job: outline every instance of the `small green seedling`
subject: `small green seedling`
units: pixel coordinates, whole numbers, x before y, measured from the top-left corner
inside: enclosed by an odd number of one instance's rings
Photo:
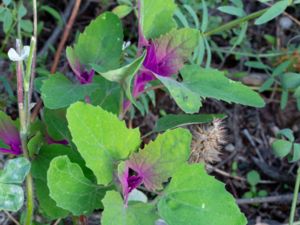
[[[293,131],[289,129],[283,129],[278,132],[276,136],[277,136],[275,140],[272,144],[272,149],[275,155],[280,158],[288,157],[289,162],[295,162],[299,160],[300,158],[300,145],[299,143],[295,143],[295,138],[293,134]]]
[[[300,154],[300,145],[299,143],[295,143],[295,138],[292,130],[290,129],[285,129],[281,130],[277,133],[277,137],[273,143],[272,144],[272,148],[275,155],[280,158],[283,158],[287,156],[290,163],[293,163],[298,162],[299,164]],[[293,225],[294,224],[294,220],[297,202],[299,192],[300,184],[300,167],[298,166],[296,182],[295,185],[292,205],[289,220],[289,225]]]
[[[257,186],[259,183],[261,179],[260,174],[255,170],[251,170],[251,171],[247,173],[247,181],[250,186],[250,191],[246,192],[243,197],[246,198],[260,197],[264,197],[268,194],[266,190],[258,190]]]

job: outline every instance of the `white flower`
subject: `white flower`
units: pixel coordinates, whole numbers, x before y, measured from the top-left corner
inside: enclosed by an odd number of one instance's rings
[[[131,44],[131,42],[129,41],[125,42],[123,42],[122,50],[124,50],[130,46]]]
[[[21,61],[22,61],[28,57],[30,52],[30,46],[24,46],[21,50],[21,54],[18,54],[16,50],[14,48],[10,48],[8,52],[8,56],[11,61],[16,61],[14,62]]]

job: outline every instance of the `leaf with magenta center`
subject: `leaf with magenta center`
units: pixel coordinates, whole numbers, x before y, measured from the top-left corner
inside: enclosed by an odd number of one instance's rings
[[[173,130],[170,130],[158,136],[155,141],[151,142],[138,152],[133,154],[125,164],[119,166],[119,178],[122,185],[124,198],[126,202],[129,193],[135,188],[143,183],[147,189],[151,191],[163,189],[163,183],[167,181],[179,167],[187,162],[190,154],[191,135],[188,130],[182,128],[178,128]],[[134,174],[130,173],[134,171]]]
[[[173,16],[177,7],[174,0],[140,0],[140,17],[139,19],[142,32],[146,39],[151,39],[156,38],[168,32],[177,26]]]
[[[67,111],[67,118],[73,141],[77,147],[79,152],[85,161],[88,168],[92,170],[97,178],[97,183],[106,185],[112,181],[114,168],[117,162],[128,158],[133,152],[137,150],[140,144],[140,133],[138,129],[128,129],[124,121],[120,121],[115,115],[104,110],[101,108],[79,102],[69,107]]]
[[[158,204],[158,210],[161,217],[165,220],[168,225],[181,225],[185,224],[194,225],[206,225],[210,224],[217,225],[246,225],[247,223],[245,216],[240,211],[233,196],[225,190],[225,185],[213,177],[208,175],[205,170],[204,165],[198,164],[192,165],[185,165],[174,174],[170,183],[160,198]]]
[[[154,80],[156,75],[158,76],[162,76],[162,80],[165,77],[169,77],[178,73],[190,56],[197,46],[199,37],[199,31],[194,29],[187,28],[183,28],[178,30],[173,30],[166,34],[158,38],[151,41],[147,48],[147,54],[143,64],[144,68],[136,78],[135,83],[134,91],[134,95],[136,96],[143,91],[146,84],[152,80]],[[165,82],[172,86],[169,90],[175,89],[179,90],[175,84],[169,84],[168,78]],[[193,94],[190,91],[183,87],[182,92],[187,92],[189,96]]]
[[[159,219],[155,209],[155,205],[138,202],[131,202],[126,206],[123,202],[121,195],[117,192],[113,191],[110,191],[106,193],[105,197],[102,201],[105,208],[101,220],[101,224],[106,225],[154,225],[156,220]]]
[[[4,112],[0,111],[0,152],[9,153],[11,154],[18,155],[22,153],[21,142],[18,129],[17,128],[14,123],[9,116],[7,116]]]
[[[123,40],[123,31],[121,22],[119,18],[113,13],[109,12],[105,12],[99,16],[94,20],[85,28],[84,32],[80,34],[77,43],[73,46],[74,53],[68,55],[73,57],[68,57],[71,67],[79,66],[75,64],[78,63],[83,66],[87,69],[91,69],[90,66],[92,64],[96,64],[101,67],[103,71],[114,69],[118,67],[122,50]]]
[[[145,68],[149,69],[154,73],[163,76],[170,76],[178,73],[178,72],[183,66],[197,46],[198,45],[199,35],[200,34],[198,30],[189,28],[184,28],[177,30],[173,30],[166,34],[158,38],[153,40],[147,49],[147,56],[144,63]]]

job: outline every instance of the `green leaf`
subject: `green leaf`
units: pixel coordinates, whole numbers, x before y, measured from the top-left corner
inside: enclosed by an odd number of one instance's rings
[[[290,152],[292,148],[293,143],[285,140],[276,139],[272,144],[272,148],[275,155],[278,157],[282,158],[288,155]]]
[[[52,7],[45,5],[43,5],[40,7],[39,8],[40,11],[44,11],[48,13],[57,21],[57,25],[61,27],[63,26],[63,22],[64,23],[62,18],[60,14],[57,10]]]
[[[291,160],[290,158],[289,162],[295,162],[299,160],[300,158],[300,144],[296,143],[294,143],[293,146],[293,150]]]
[[[46,182],[44,180],[36,179],[34,181],[35,186],[35,190],[39,204],[39,209],[44,216],[51,220],[54,220],[60,218],[64,218],[68,216],[69,212],[57,206],[55,201],[49,196],[49,189]]]
[[[174,99],[177,104],[184,112],[189,113],[194,113],[198,112],[201,106],[202,106],[200,98],[198,94],[192,91],[183,83],[178,82],[175,80],[171,78],[166,77],[155,74],[155,77],[161,81],[168,90]]]
[[[206,0],[202,0],[202,8],[203,6],[202,13],[202,18],[201,29],[202,33],[206,32],[208,25],[209,16],[208,15],[208,10],[206,2]]]
[[[74,46],[74,52],[77,59],[79,59],[80,64],[88,67],[92,64],[96,64],[102,67],[102,71],[105,71],[116,68],[118,67],[122,50],[123,40],[123,32],[121,22],[119,18],[115,14],[110,12],[106,12],[99,16],[94,20],[85,28],[84,32],[79,35],[78,42]]]
[[[281,96],[280,103],[280,107],[282,111],[286,106],[288,102],[288,100],[289,94],[287,90],[283,90]]]
[[[31,171],[34,179],[37,179],[42,180],[46,182],[47,177],[47,173],[51,160],[55,158],[56,157],[65,155],[66,156],[72,161],[70,162],[76,163],[81,166],[81,168],[83,171],[85,176],[91,180],[95,181],[95,178],[91,170],[86,167],[85,164],[84,160],[83,160],[78,152],[64,145],[56,144],[52,144],[50,145],[46,145],[42,147],[39,153],[34,159],[32,162],[32,167]]]
[[[21,20],[20,23],[21,29],[28,33],[31,33],[33,30],[33,23],[29,20]]]
[[[96,76],[95,78],[94,76],[94,83],[98,85],[97,91],[93,92],[90,97],[91,98],[91,102],[93,105],[97,105],[106,110],[115,114],[119,114],[120,104],[121,106],[120,100],[121,90],[120,86],[107,80],[100,76]]]
[[[135,103],[135,101],[132,95],[131,85],[133,77],[137,73],[140,68],[141,67],[146,55],[145,51],[141,56],[129,64],[118,69],[112,70],[105,72],[101,72],[101,68],[97,65],[92,65],[93,69],[106,79],[110,81],[117,82],[122,86],[125,92],[128,99],[133,103]]]
[[[268,192],[265,190],[262,190],[258,191],[258,196],[260,197],[264,197],[268,196]]]
[[[263,92],[270,88],[271,88],[271,87],[275,81],[275,79],[271,77],[272,78],[267,79],[262,85],[259,90],[259,92]]]
[[[275,18],[284,12],[289,5],[289,0],[283,0],[279,1],[273,5],[261,16],[257,19],[255,20],[255,24],[258,25],[260,25],[268,22]]]
[[[29,153],[31,157],[38,153],[40,150],[40,149],[44,143],[44,138],[41,132],[39,130],[29,141],[27,145]]]
[[[0,210],[11,211],[16,212],[21,209],[22,205],[23,207],[24,197],[24,193],[22,187],[18,186],[19,185],[10,184],[0,183]]]
[[[27,10],[23,3],[20,3],[19,5],[18,12],[18,16],[20,19],[24,17],[27,13]]]
[[[118,192],[110,191],[106,193],[105,197],[102,201],[105,208],[101,219],[101,224],[106,225],[154,225],[156,220],[158,219],[155,208],[155,205],[151,204],[139,203],[134,202],[129,202],[128,206],[124,206],[123,200]]]
[[[3,0],[3,3],[7,6],[13,1],[11,0]]]
[[[197,114],[193,115],[183,114],[179,115],[173,114],[169,114],[157,120],[154,130],[154,132],[159,132],[178,127],[194,124],[199,124],[212,122],[215,119],[221,119],[225,118],[225,115],[221,114]]]
[[[7,34],[11,27],[13,23],[13,16],[10,10],[8,9],[7,8],[4,12],[3,18],[0,19],[3,21],[3,29],[6,34]]]
[[[104,196],[105,191],[85,177],[82,170],[78,164],[71,162],[67,156],[60,156],[55,158],[51,161],[49,169],[47,173],[47,184],[49,188],[50,192],[50,197],[54,199],[58,206],[69,211],[74,215],[84,215],[89,214],[96,209],[101,208],[101,201]]]
[[[266,70],[271,69],[269,66],[259,61],[248,61],[244,63],[245,65],[246,66],[257,69],[262,69]]]
[[[143,180],[145,187],[149,190],[159,190],[163,188],[162,184],[168,180],[180,166],[186,163],[190,155],[190,148],[192,136],[188,130],[182,128],[178,128],[173,130],[170,130],[158,136],[155,141],[151,142],[145,146],[143,150],[133,154],[128,162],[128,166],[139,174],[144,175]]]
[[[245,105],[256,107],[263,107],[265,104],[263,99],[255,92],[246,86],[238,82],[231,80],[224,76],[223,72],[213,69],[204,69],[199,67],[195,65],[185,66],[181,71],[185,85],[191,90],[198,94],[203,98],[209,97],[228,102],[232,102]]]
[[[45,108],[44,109],[44,117],[45,123],[47,127],[47,131],[51,138],[55,140],[56,141],[67,140],[71,140],[71,136],[69,130],[68,131],[68,126],[66,118],[66,110],[64,109],[52,110]]]
[[[63,146],[65,145],[51,144],[53,145],[43,146],[39,153],[32,162],[32,173],[34,180],[37,197],[39,204],[39,208],[44,216],[48,218],[53,220],[53,219],[66,217],[69,213],[65,210],[57,206],[55,201],[49,196],[49,189],[47,185],[47,172],[50,165],[51,160],[56,157],[65,155],[72,161],[70,162],[76,163],[80,166],[85,176],[91,180],[95,180],[93,173],[89,169],[85,167],[85,163],[80,156],[78,152],[73,150],[69,147]]]
[[[260,177],[259,173],[257,171],[253,170],[247,173],[247,179],[248,183],[252,186],[256,186],[259,182],[261,180]]]
[[[281,77],[281,81],[283,88],[288,89],[297,88],[300,84],[300,74],[298,73],[283,73]]]
[[[142,31],[146,39],[150,39],[157,38],[162,35],[170,31],[171,29],[176,28],[176,23],[173,16],[177,7],[173,0],[167,0],[163,1],[159,0],[140,0],[140,5],[141,3],[140,10],[140,20]]]
[[[112,181],[114,165],[120,160],[123,160],[129,157],[140,145],[140,133],[138,129],[128,129],[124,121],[120,121],[116,116],[102,109],[102,108],[78,102],[69,107],[67,111],[67,118],[74,143],[75,143],[81,155],[84,159],[88,168],[92,170],[97,178],[98,184],[107,184]]]
[[[57,109],[66,107],[73,103],[77,101],[82,100],[87,96],[91,95],[96,89],[97,91],[98,85],[96,84],[88,84],[84,85],[78,84],[73,83],[64,76],[56,74],[58,75],[50,75],[48,79],[44,81],[41,89],[43,102],[47,108],[52,109]]]
[[[161,217],[165,220],[168,225],[181,225],[185,224],[194,225],[206,225],[210,224],[217,225],[246,225],[247,223],[245,216],[240,211],[232,195],[227,192],[224,184],[217,180],[213,177],[208,175],[205,170],[204,165],[198,164],[199,165],[185,165],[174,175],[169,185],[160,198],[158,205],[158,210]]]
[[[243,9],[241,8],[240,8],[233,6],[220,6],[222,7],[218,7],[218,10],[222,12],[227,14],[232,15],[239,17],[241,17],[245,16],[245,13]]]
[[[293,131],[291,129],[287,128],[285,129],[283,129],[276,133],[276,137],[282,137],[287,138],[290,142],[294,142],[295,138],[293,134]]]
[[[0,171],[0,210],[12,211],[15,212],[19,210],[23,206],[24,198],[24,194],[23,190],[21,186],[26,176],[29,172],[30,168],[30,162],[25,158],[22,157],[14,159],[8,160],[3,170]]]
[[[299,99],[300,97],[300,86],[298,87],[297,87],[294,93],[294,97]]]
[[[26,158],[20,157],[21,158],[12,159],[7,162],[3,170],[0,171],[0,183],[13,184],[22,184],[24,180],[30,169],[30,163]]]
[[[115,14],[121,19],[125,17],[132,12],[132,7],[125,4],[121,5],[119,5],[112,10],[113,13]]]

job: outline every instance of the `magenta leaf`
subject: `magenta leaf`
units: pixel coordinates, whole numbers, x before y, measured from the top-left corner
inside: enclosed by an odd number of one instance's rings
[[[7,116],[4,112],[0,111],[0,140],[7,146],[0,146],[0,151],[5,152],[3,153],[8,153],[16,155],[22,154],[22,151],[21,142],[18,130],[11,119]]]
[[[67,47],[66,52],[66,54],[69,64],[77,79],[81,84],[87,84],[92,82],[95,72],[93,69],[89,70],[88,70],[81,64],[80,63],[75,54],[75,52],[73,48],[71,47]]]
[[[151,41],[147,47],[147,54],[143,66],[144,67],[140,72],[136,78],[134,88],[134,96],[136,96],[144,90],[146,84],[152,80],[156,79],[153,73],[162,76],[169,77],[178,73],[190,56],[198,44],[199,38],[199,31],[194,29],[186,28],[177,30],[173,30],[166,34],[158,38]]]
[[[124,199],[126,203],[130,192],[142,184],[150,191],[161,190],[163,187],[163,183],[167,181],[180,166],[186,163],[190,153],[191,135],[189,131],[178,127],[177,129],[168,131],[163,134],[158,136],[155,141],[151,142],[142,150],[137,153],[135,153],[125,162],[120,164],[118,170],[118,175],[123,191]]]

